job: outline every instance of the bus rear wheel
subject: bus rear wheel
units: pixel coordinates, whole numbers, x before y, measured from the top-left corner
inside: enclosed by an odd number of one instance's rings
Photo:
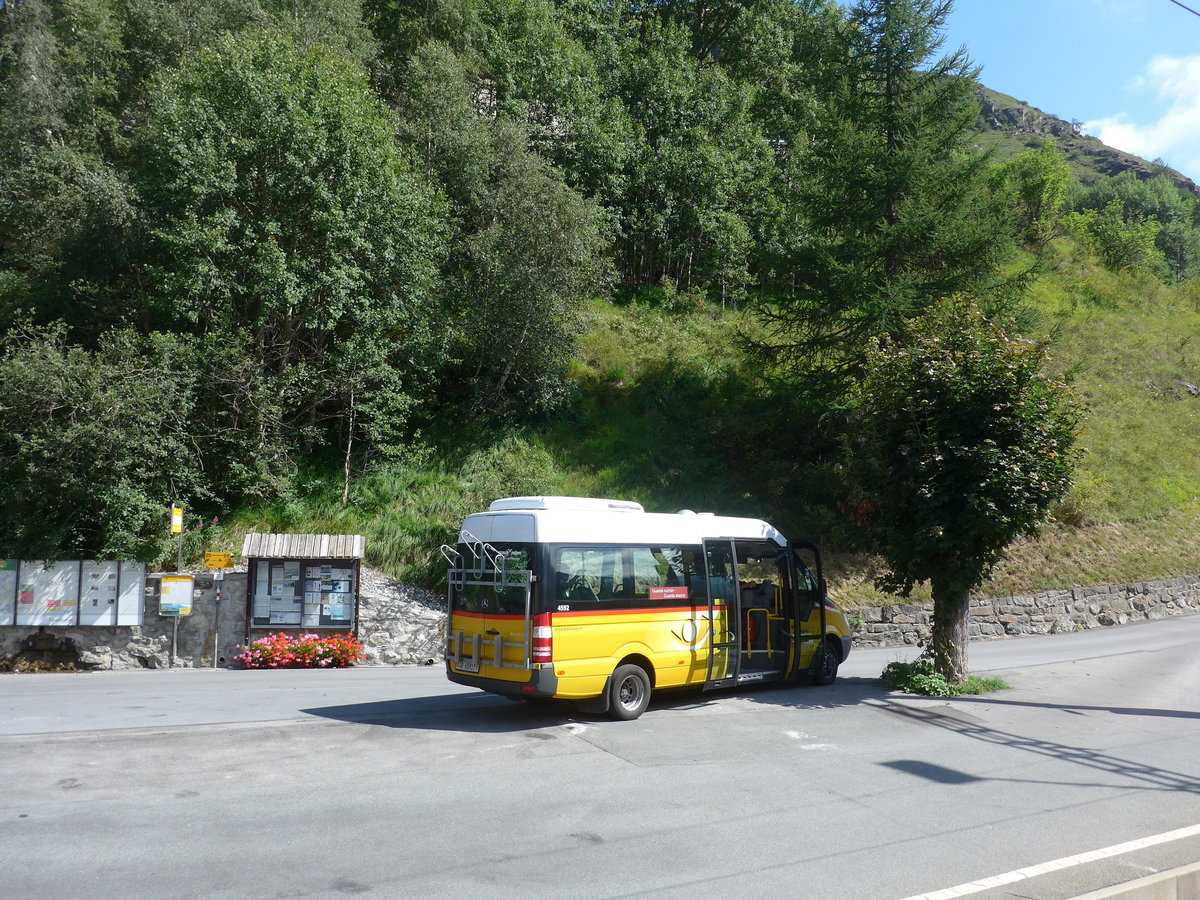
[[[650,680],[644,669],[634,664],[624,664],[615,670],[609,682],[609,710],[612,717],[618,720],[632,720],[637,718],[648,708],[651,692]]]

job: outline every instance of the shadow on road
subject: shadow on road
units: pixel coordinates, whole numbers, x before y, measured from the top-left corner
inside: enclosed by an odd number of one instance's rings
[[[567,704],[538,704],[509,701],[497,696],[482,693],[474,694],[420,697],[302,709],[302,713],[327,719],[388,727],[480,733],[505,733],[539,729],[574,721],[577,717],[575,709]]]
[[[1016,707],[1025,707],[1057,710],[1084,715],[1089,712],[1106,712],[1116,715],[1196,719],[1200,720],[1200,711],[1160,709],[1154,708],[1103,706],[1051,703],[1009,700],[998,698],[977,696],[961,697],[961,700],[975,703]]]
[[[1101,784],[976,776],[919,761],[903,760],[889,762],[884,765],[941,783],[966,783],[976,781],[1001,781],[1035,784],[1049,784],[1088,787],[1105,787],[1200,794],[1200,777],[1122,758],[1105,752],[997,729],[948,705],[933,708],[908,705],[885,699],[871,704],[882,711],[911,722],[938,727],[977,741],[998,745],[1116,776],[1123,782]]]
[[[304,714],[341,721],[389,727],[481,733],[506,733],[540,729],[575,722],[609,722],[606,715],[582,712],[576,705],[566,701],[541,700],[533,701],[511,700],[481,692],[477,694],[459,694],[411,698],[301,709]],[[720,701],[735,698],[797,709],[832,709],[857,705],[867,698],[885,699],[887,695],[874,678],[845,678],[828,687],[770,685],[709,693],[689,689],[655,692],[648,712],[690,711],[707,707]],[[613,723],[627,728],[629,723]]]
[[[610,722],[611,727],[635,729],[664,722],[661,714],[688,713],[731,700],[798,710],[826,710],[867,706],[911,723],[949,730],[967,739],[997,745],[1114,776],[1111,783],[1057,782],[980,776],[918,760],[896,760],[880,764],[943,784],[967,784],[983,780],[1177,792],[1200,795],[1200,777],[1118,757],[1101,751],[998,729],[946,700],[894,694],[881,688],[876,678],[851,677],[827,687],[772,685],[711,693],[690,690],[656,692],[646,718],[630,723]],[[491,694],[481,693],[423,697],[303,709],[304,713],[322,718],[392,728],[499,734],[531,732],[569,724],[608,722],[606,716],[582,712],[572,703],[556,701],[512,701]],[[962,703],[1054,709],[1076,714],[1098,711],[1114,714],[1199,719],[1200,713],[1146,708],[1104,707],[1019,701],[974,696],[961,698]]]
[[[1200,712],[1153,708],[1102,706],[1010,700],[989,696],[965,696],[951,700],[895,693],[883,689],[876,678],[847,678],[838,680],[833,690],[817,688],[812,695],[816,702],[805,704],[805,691],[763,691],[754,695],[755,700],[796,708],[830,709],[842,706],[863,704],[912,722],[952,731],[972,740],[995,744],[1118,776],[1124,783],[1096,785],[1079,782],[1039,782],[1035,780],[980,777],[917,760],[901,760],[883,764],[942,784],[964,784],[983,780],[1057,784],[1090,787],[1131,788],[1200,794],[1200,777],[1128,760],[1096,750],[997,729],[955,705],[973,704],[1049,709],[1079,715],[1095,712],[1106,712],[1116,715],[1200,719]]]

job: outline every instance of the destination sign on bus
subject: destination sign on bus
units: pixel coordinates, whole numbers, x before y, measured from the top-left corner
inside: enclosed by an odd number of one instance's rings
[[[654,600],[684,600],[689,599],[689,588],[686,586],[666,586],[662,587],[649,587],[649,599]]]

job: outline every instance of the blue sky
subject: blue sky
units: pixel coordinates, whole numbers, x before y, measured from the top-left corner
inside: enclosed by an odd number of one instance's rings
[[[984,68],[980,79],[987,86],[1064,119],[1084,121],[1084,130],[1114,147],[1150,159],[1158,158],[1200,183],[1200,17],[1168,0],[957,0],[946,29],[945,52],[965,44],[973,61]],[[1200,0],[1180,0],[1189,8],[1200,13]]]

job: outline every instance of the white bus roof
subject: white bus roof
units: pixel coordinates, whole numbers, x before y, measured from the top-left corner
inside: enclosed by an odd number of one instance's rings
[[[459,542],[571,543],[673,545],[697,545],[705,538],[729,538],[752,541],[768,541],[782,547],[787,545],[786,538],[767,522],[757,519],[717,516],[710,513],[695,513],[686,510],[672,514],[645,512],[640,504],[627,501],[587,498],[541,496],[508,498],[492,502],[488,512],[472,514],[464,521]]]

